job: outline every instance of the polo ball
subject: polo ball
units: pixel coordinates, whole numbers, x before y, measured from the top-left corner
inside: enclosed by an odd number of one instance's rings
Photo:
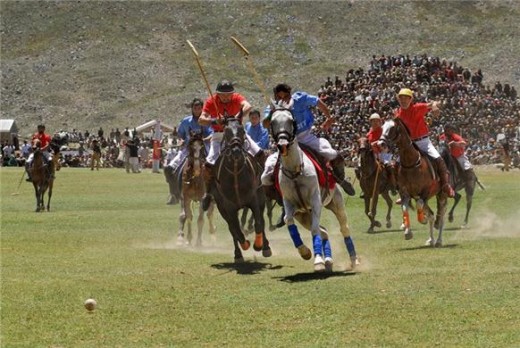
[[[84,303],[85,308],[89,311],[93,311],[95,308],[97,304],[96,300],[92,299],[87,299]]]

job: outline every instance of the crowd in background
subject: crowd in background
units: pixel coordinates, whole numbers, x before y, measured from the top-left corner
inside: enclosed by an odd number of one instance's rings
[[[395,95],[403,86],[414,91],[416,101],[436,100],[442,102],[441,117],[430,119],[431,139],[436,139],[443,131],[443,125],[448,124],[454,125],[468,142],[466,153],[472,164],[491,164],[500,162],[505,148],[509,150],[513,166],[520,167],[520,104],[515,87],[505,83],[496,82],[494,86],[486,85],[481,69],[472,71],[453,62],[425,55],[410,56],[406,55],[388,56],[373,55],[366,70],[361,68],[347,71],[344,77],[335,76],[333,81],[329,76],[316,94],[327,104],[336,118],[336,122],[328,132],[321,132],[316,126],[315,131],[318,135],[329,139],[333,147],[338,149],[354,166],[357,160],[357,140],[369,131],[368,116],[377,111],[383,118],[391,116],[398,105]],[[97,138],[102,149],[102,163],[104,167],[125,167],[124,149],[129,139],[137,147],[141,167],[151,167],[151,136],[138,135],[127,127],[121,132],[117,127],[106,134],[101,126],[96,133],[61,130],[55,133],[53,138],[61,148],[61,161],[63,166],[78,167],[90,167],[93,140]],[[2,143],[2,165],[22,166],[29,153],[23,145]],[[176,133],[162,135],[161,146],[163,158],[174,156],[176,151]],[[322,122],[322,116],[316,113],[316,125]]]

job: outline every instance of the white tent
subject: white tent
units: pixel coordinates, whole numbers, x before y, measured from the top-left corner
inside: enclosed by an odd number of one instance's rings
[[[16,124],[15,120],[9,119],[0,119],[0,142],[3,144],[6,139],[9,143],[13,144],[13,138],[18,136],[18,128]]]
[[[138,134],[151,133],[154,131],[157,124],[160,124],[160,128],[163,133],[169,133],[174,132],[175,128],[162,122],[158,120],[152,120],[136,127],[135,128],[135,129]]]

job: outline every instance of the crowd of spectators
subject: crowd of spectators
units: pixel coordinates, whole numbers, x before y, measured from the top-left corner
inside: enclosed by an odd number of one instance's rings
[[[410,56],[406,55],[390,56],[382,55],[378,57],[374,55],[368,65],[367,71],[361,68],[349,70],[343,78],[336,76],[334,80],[329,77],[318,91],[318,95],[333,111],[337,118],[331,132],[323,133],[316,129],[320,136],[328,138],[332,145],[343,153],[346,158],[355,159],[357,151],[357,139],[367,133],[369,129],[368,116],[377,111],[383,118],[391,116],[398,105],[395,95],[402,88],[410,88],[415,92],[415,101],[425,101],[436,100],[442,103],[440,119],[430,118],[431,139],[436,139],[443,131],[443,125],[449,123],[458,128],[459,132],[468,142],[467,154],[473,164],[487,164],[498,163],[501,159],[504,142],[509,144],[514,162],[518,163],[520,135],[520,105],[515,86],[498,82],[493,86],[485,85],[483,72],[479,69],[472,72],[456,63],[425,55]],[[321,116],[317,116],[317,124],[321,123]]]
[[[496,82],[494,86],[486,85],[483,73],[480,69],[472,71],[453,62],[425,55],[372,56],[367,69],[350,69],[343,77],[336,76],[333,81],[329,76],[316,93],[336,115],[336,122],[328,132],[322,132],[316,127],[314,131],[320,136],[326,137],[352,164],[356,163],[358,139],[367,134],[369,127],[368,116],[377,111],[383,118],[392,116],[398,105],[395,95],[403,87],[414,90],[416,101],[436,100],[442,103],[440,119],[430,118],[431,139],[435,140],[443,131],[443,125],[448,123],[454,125],[468,142],[467,154],[472,164],[493,164],[501,161],[504,144],[509,147],[513,166],[520,167],[520,104],[515,87],[506,83]],[[138,145],[141,167],[151,167],[151,137],[139,136],[127,127],[121,132],[117,127],[106,134],[101,127],[97,133],[59,130],[53,136],[61,145],[61,161],[63,166],[78,167],[90,167],[93,140],[98,139],[102,149],[102,166],[107,167],[125,167],[122,153],[125,142],[131,138]],[[28,153],[9,144],[2,144],[2,165],[22,165]],[[170,156],[176,141],[176,133],[165,134],[161,142],[164,156]],[[321,124],[323,116],[316,114],[316,124]]]

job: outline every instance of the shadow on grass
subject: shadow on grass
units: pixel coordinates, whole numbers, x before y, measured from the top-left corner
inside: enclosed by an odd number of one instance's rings
[[[446,244],[448,245],[444,245],[441,247],[434,247],[426,245],[422,245],[411,247],[398,249],[398,251],[409,251],[420,250],[424,249],[427,250],[432,249],[430,250],[439,249],[445,249],[458,248],[459,246],[459,244]]]
[[[245,275],[249,275],[258,274],[265,270],[277,270],[282,268],[284,266],[274,266],[269,263],[265,263],[254,261],[247,261],[240,263],[224,263],[214,264],[210,267],[220,270],[228,270],[228,272],[234,271],[238,274]]]
[[[403,232],[403,230],[401,229],[388,229],[384,230],[384,229],[382,230],[378,230],[371,232],[365,232],[368,234],[377,234],[388,233],[392,233]]]
[[[284,282],[291,283],[305,282],[309,281],[318,280],[322,280],[327,279],[333,277],[343,277],[352,276],[356,275],[356,272],[349,272],[343,271],[341,272],[316,272],[300,273],[283,277],[276,277],[274,278]]]

